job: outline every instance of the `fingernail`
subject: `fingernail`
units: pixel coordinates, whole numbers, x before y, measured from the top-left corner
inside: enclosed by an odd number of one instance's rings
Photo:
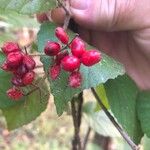
[[[71,7],[75,9],[84,10],[88,8],[89,6],[90,0],[71,0]]]

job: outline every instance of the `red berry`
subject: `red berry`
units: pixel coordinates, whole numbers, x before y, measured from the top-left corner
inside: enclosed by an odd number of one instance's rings
[[[49,69],[49,73],[50,77],[52,80],[56,80],[58,77],[60,73],[61,69],[60,65],[55,65],[53,66]]]
[[[1,69],[3,69],[5,71],[13,71],[13,69],[9,67],[6,61],[1,65]]]
[[[69,37],[65,31],[62,27],[57,27],[55,31],[55,34],[58,39],[64,44],[67,44],[69,41]]]
[[[33,70],[35,68],[36,64],[34,60],[31,56],[27,55],[24,55],[23,58],[23,63],[27,70]]]
[[[12,52],[21,51],[21,49],[20,49],[18,44],[13,42],[7,42],[3,45],[2,50],[2,51],[7,55]]]
[[[48,41],[45,46],[44,50],[45,54],[49,56],[53,56],[57,55],[60,51],[61,47],[59,43],[51,41]]]
[[[81,86],[82,80],[82,76],[80,72],[72,72],[70,76],[69,77],[68,82],[69,80],[69,86],[73,88],[77,88]]]
[[[75,56],[66,56],[62,59],[61,63],[62,67],[65,71],[67,71],[71,72],[79,68],[80,66],[80,60]]]
[[[21,64],[14,73],[16,75],[21,77],[28,72],[28,71],[25,65],[23,64]]]
[[[23,94],[21,90],[14,87],[10,89],[7,91],[7,93],[8,97],[12,99],[13,100],[18,100],[23,97]]]
[[[32,83],[35,77],[35,72],[31,71],[27,73],[23,76],[22,81],[24,85],[28,85]]]
[[[22,81],[21,77],[17,76],[14,76],[11,81],[13,85],[18,86],[24,86],[24,85]]]
[[[69,55],[68,51],[65,50],[59,53],[58,54],[56,57],[55,61],[57,65],[58,64],[59,65],[60,64],[62,59],[66,56]]]
[[[95,50],[88,50],[90,51],[86,51],[83,55],[81,60],[84,65],[87,66],[91,66],[97,63],[101,60],[101,53],[99,51]]]
[[[18,52],[11,52],[13,53],[9,53],[7,57],[7,60],[6,60],[9,67],[12,68],[17,68],[22,62],[23,57],[22,53]]]
[[[49,20],[46,14],[47,13],[39,13],[37,14],[36,15],[37,20],[40,24],[41,23],[45,22]]]
[[[77,57],[80,58],[81,58],[83,54],[85,51],[85,45],[83,41],[78,37],[76,37],[72,42],[70,46],[72,54]]]

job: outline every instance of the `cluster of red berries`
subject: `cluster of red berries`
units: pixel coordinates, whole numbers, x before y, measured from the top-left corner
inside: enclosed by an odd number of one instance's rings
[[[63,28],[59,27],[57,27],[55,31],[55,35],[62,44],[57,43],[59,42],[52,41],[48,41],[45,46],[44,51],[46,55],[55,57],[54,58],[54,64],[50,67],[49,72],[51,79],[53,80],[57,79],[62,69],[70,73],[68,80],[68,82],[69,86],[73,88],[77,88],[81,86],[82,80],[82,76],[79,70],[80,70],[80,67],[81,63],[84,65],[89,67],[94,65],[99,62],[100,62],[101,58],[101,54],[99,51],[95,50],[86,50],[86,47],[84,42],[78,37],[75,37],[69,44],[69,37],[67,33],[65,32]],[[71,49],[70,55],[67,49]]]
[[[6,55],[6,59],[2,65],[1,68],[2,69],[5,71],[11,72],[13,75],[12,80],[11,78],[11,82],[13,86],[13,87],[8,90],[7,93],[8,97],[9,97],[14,100],[18,100],[19,99],[23,96],[23,92],[21,91],[20,87],[23,87],[32,84],[33,81],[35,77],[35,72],[32,70],[34,69],[36,64],[32,57],[22,51],[20,47],[19,47],[17,43],[11,42],[6,42],[1,49],[2,49],[3,53]]]

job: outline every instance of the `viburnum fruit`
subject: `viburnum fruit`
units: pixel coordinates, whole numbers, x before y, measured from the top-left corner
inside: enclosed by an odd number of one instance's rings
[[[45,22],[49,20],[46,14],[47,13],[39,13],[37,14],[36,15],[37,20],[40,24],[41,23]]]
[[[34,60],[31,56],[27,55],[24,55],[23,58],[23,64],[26,68],[28,70],[33,70],[35,68],[36,64]]]
[[[80,86],[82,82],[82,77],[80,71],[79,73],[81,63],[86,66],[92,66],[99,62],[101,59],[101,54],[99,51],[95,50],[91,50],[87,51],[86,48],[86,46],[84,42],[81,38],[77,37],[75,37],[69,44],[69,37],[65,30],[61,27],[57,27],[55,30],[55,35],[62,44],[61,46],[59,43],[52,41],[48,41],[45,46],[44,51],[46,55],[50,56],[54,56],[53,58],[53,62],[52,67],[49,68],[49,73],[50,77],[52,80],[56,80],[58,77],[61,71],[62,68],[64,71],[71,72],[71,73],[68,79],[69,81],[69,83],[68,83],[70,87],[76,88],[80,87]]]
[[[23,81],[22,83],[22,78],[19,76],[14,76],[11,81],[14,86],[21,86],[19,87],[24,86]]]
[[[31,72],[28,72],[24,75],[22,79],[22,83],[25,85],[28,85],[32,83],[35,77],[35,72],[33,71],[29,71]]]
[[[80,60],[75,56],[68,55],[70,56],[66,56],[62,59],[61,64],[62,68],[66,71],[72,72],[80,67]]]
[[[69,41],[69,37],[65,31],[62,27],[57,27],[55,30],[55,34],[58,39],[64,44],[67,44]]]
[[[68,82],[69,86],[73,88],[77,88],[81,86],[82,80],[82,76],[80,72],[72,72],[69,77]]]
[[[86,66],[92,66],[97,63],[101,60],[101,53],[96,50],[88,50],[90,51],[86,51],[82,56],[81,62]]]
[[[16,69],[18,70],[14,71],[14,74],[21,77],[28,72],[28,70],[24,64],[22,64]]]
[[[9,89],[7,92],[8,97],[9,97],[14,100],[16,100],[20,99],[24,95],[21,90],[20,88],[25,86],[28,85],[32,84],[32,83],[35,78],[35,74],[33,70],[35,68],[36,64],[33,58],[29,55],[20,49],[20,48],[17,43],[9,42],[6,42],[2,48],[3,52],[4,53],[6,54],[6,58],[2,65],[0,67],[2,69],[5,71],[8,71],[12,73],[13,77],[11,78],[11,82],[13,86],[13,88]]]
[[[22,51],[20,50],[22,49],[20,49],[18,44],[14,42],[6,42],[1,49],[2,49],[3,52],[7,55],[12,52]]]
[[[58,66],[60,64],[62,59],[66,56],[69,55],[68,51],[65,50],[59,53],[57,54],[59,55],[56,55],[55,61]]]
[[[45,46],[44,50],[45,54],[49,56],[53,56],[57,55],[60,51],[61,47],[59,43],[51,41],[48,41]]]
[[[9,89],[7,92],[8,97],[12,99],[13,100],[18,100],[23,97],[23,94],[21,90],[17,88],[13,87],[14,88]]]
[[[21,52],[13,52],[8,54],[6,62],[7,62],[8,67],[13,68],[17,68],[22,62],[23,56]]]
[[[12,68],[8,66],[7,62],[6,61],[2,64],[1,69],[3,69],[5,71],[13,71],[13,69]]]
[[[83,54],[85,51],[85,45],[83,41],[78,37],[76,37],[72,42],[70,46],[72,54],[77,57],[80,58],[81,58]]]
[[[58,77],[60,73],[61,69],[60,65],[55,65],[49,68],[49,73],[50,77],[52,80],[56,80]]]

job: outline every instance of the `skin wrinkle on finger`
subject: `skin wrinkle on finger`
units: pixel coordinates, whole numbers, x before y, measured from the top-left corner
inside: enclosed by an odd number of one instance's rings
[[[73,11],[73,16],[77,23],[87,28],[88,29],[92,29],[102,31],[102,30],[109,31],[114,31],[138,29],[149,26],[150,22],[149,18],[146,20],[141,16],[146,15],[146,16],[149,14],[150,8],[148,0],[145,0],[142,2],[149,6],[143,6],[140,0],[96,0],[94,1],[90,0],[90,7],[84,10],[78,10],[71,7],[72,13]]]
[[[96,27],[94,28],[101,30],[109,31],[113,32],[112,31],[128,29],[129,26],[130,29],[130,25],[128,26],[127,23],[130,18],[130,15],[134,9],[134,4],[135,0],[122,0],[124,1],[116,0],[99,0],[99,5],[96,5],[94,11],[95,9],[95,13],[94,13],[92,18],[96,18],[93,20],[93,24],[96,24]],[[94,15],[95,14],[97,15]],[[97,17],[94,17],[95,16]]]

